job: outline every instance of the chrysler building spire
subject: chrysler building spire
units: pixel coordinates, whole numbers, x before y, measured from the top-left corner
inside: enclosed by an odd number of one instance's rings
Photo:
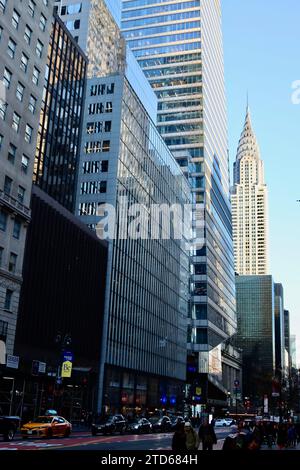
[[[235,262],[235,269],[238,274],[243,275],[263,275],[268,273],[268,245],[267,188],[264,181],[264,173],[263,162],[261,159],[259,146],[252,125],[248,100],[247,104],[245,121],[238,146],[236,160],[234,164],[234,185],[231,192],[232,196],[232,213],[234,244]]]

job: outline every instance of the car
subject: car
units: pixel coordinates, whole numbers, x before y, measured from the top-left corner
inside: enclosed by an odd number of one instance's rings
[[[172,426],[172,430],[174,430],[175,432],[175,430],[179,424],[184,424],[186,420],[185,419],[184,417],[180,416],[174,416],[171,418]]]
[[[123,415],[119,414],[115,415],[103,417],[94,423],[93,422],[91,430],[94,437],[99,433],[106,434],[112,434],[115,432],[120,432],[120,435],[124,433],[127,427],[127,422]]]
[[[19,428],[21,418],[18,416],[0,416],[0,432],[3,436],[3,440],[7,441],[11,441],[13,439],[17,429]]]
[[[25,424],[21,428],[21,434],[23,439],[30,437],[42,437],[46,438],[59,437],[67,437],[71,434],[72,427],[71,423],[64,418],[60,416],[48,416],[40,416],[33,420]]]
[[[162,416],[164,417],[154,417],[150,419],[151,425],[152,423],[152,428],[153,432],[170,432],[172,429],[172,423],[170,418],[166,416]]]
[[[214,426],[217,427],[223,427],[230,426],[231,424],[231,419],[229,422],[228,418],[224,419],[226,418],[218,418],[220,419],[216,419],[215,422]]]
[[[136,433],[140,434],[145,433],[151,433],[152,431],[152,425],[148,419],[144,418],[136,418],[129,421],[127,427],[127,431],[132,433]]]

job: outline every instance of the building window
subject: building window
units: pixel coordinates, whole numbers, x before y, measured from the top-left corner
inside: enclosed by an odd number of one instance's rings
[[[113,94],[114,92],[114,83],[111,83],[111,84],[107,86],[107,94]]]
[[[26,124],[25,133],[25,141],[29,143],[31,143],[32,136],[33,130],[33,128],[28,124]]]
[[[7,108],[8,104],[0,99],[0,117],[4,120],[5,120]]]
[[[7,52],[9,56],[13,59],[15,55],[16,47],[16,43],[10,38],[9,37],[8,46]]]
[[[19,202],[22,203],[24,202],[25,192],[25,188],[24,188],[21,186],[18,187],[18,192],[17,197]]]
[[[9,272],[15,273],[16,272],[17,256],[15,253],[10,253],[9,263],[8,268]]]
[[[18,29],[20,18],[20,17],[19,13],[15,10],[13,10],[12,20],[12,24],[15,29]]]
[[[32,35],[32,31],[30,27],[27,25],[26,24],[24,35],[25,42],[28,44],[30,44]]]
[[[43,49],[43,45],[41,41],[39,40],[37,40],[36,49],[36,55],[40,58],[42,57]]]
[[[5,212],[1,209],[0,210],[0,230],[5,231],[6,231],[7,221],[7,213]]]
[[[11,83],[12,73],[6,68],[4,69],[3,82],[4,86],[8,89],[9,89]]]
[[[112,102],[106,102],[106,107],[105,112],[110,113],[112,112]]]
[[[41,15],[39,25],[40,29],[43,31],[45,31],[46,26],[46,22],[47,22],[46,18],[42,13]]]
[[[7,289],[6,292],[4,307],[5,310],[11,311],[13,291],[9,289]]]
[[[108,152],[110,149],[110,141],[108,140],[104,140],[106,141],[103,141],[102,151],[104,152]]]
[[[27,174],[29,165],[29,158],[25,155],[23,153],[22,157],[21,170],[24,174]]]
[[[29,59],[24,53],[22,53],[20,65],[21,70],[25,73],[27,72],[28,65]]]
[[[0,267],[2,267],[3,259],[4,248],[2,247],[0,247]]]
[[[34,17],[35,9],[36,5],[34,1],[33,0],[29,0],[28,7],[28,12],[31,17]]]
[[[7,2],[7,0],[0,0],[0,12],[1,10],[4,14],[6,6]]]
[[[20,117],[15,111],[13,114],[12,124],[12,128],[18,133],[21,119],[21,115]]]
[[[13,237],[17,239],[21,238],[20,237],[21,229],[21,222],[19,220],[15,220],[14,222],[13,233]]]
[[[25,87],[19,82],[18,83],[16,90],[16,96],[18,100],[22,102],[23,100]]]
[[[98,192],[102,193],[106,193],[107,189],[107,181],[101,181],[100,184],[100,191]]]
[[[32,112],[33,115],[35,113],[37,100],[36,99],[33,95],[31,95],[29,101],[29,108],[30,112]]]
[[[105,121],[105,132],[111,132],[111,126],[112,122],[110,121]]]
[[[34,84],[38,85],[39,80],[40,72],[36,67],[34,67],[33,72],[32,80]]]
[[[16,146],[11,143],[10,142],[8,153],[8,159],[10,162],[10,163],[14,164],[15,160],[16,154],[17,149]]]
[[[13,181],[10,177],[6,176],[5,175],[4,188],[4,192],[6,195],[10,195]]]

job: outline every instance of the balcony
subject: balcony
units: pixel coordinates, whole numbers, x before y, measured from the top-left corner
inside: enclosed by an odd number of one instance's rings
[[[11,211],[24,218],[25,220],[29,222],[31,218],[31,210],[20,202],[18,199],[16,199],[8,194],[7,194],[2,190],[0,188],[0,204],[1,204],[5,206]]]

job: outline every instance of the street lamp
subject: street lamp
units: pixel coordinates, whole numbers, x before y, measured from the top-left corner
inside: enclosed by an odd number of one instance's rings
[[[14,390],[15,378],[13,377],[3,377],[4,380],[13,380],[12,385],[10,393],[10,401],[9,416],[11,416],[12,412],[13,403],[14,395]]]

